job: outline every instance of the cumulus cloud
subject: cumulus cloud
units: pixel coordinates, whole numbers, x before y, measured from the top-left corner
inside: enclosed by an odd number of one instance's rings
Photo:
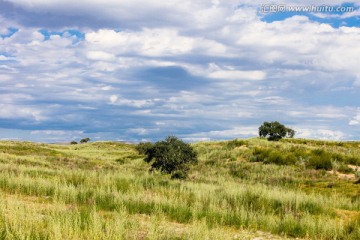
[[[257,80],[263,80],[266,76],[266,74],[262,71],[249,71],[229,70],[223,70],[221,71],[216,71],[209,74],[209,77],[214,78],[223,79],[236,80],[240,79]]]
[[[27,119],[31,121],[34,121],[39,122],[47,119],[43,111],[35,107],[31,107],[15,105],[11,104],[0,104],[0,114],[1,118],[6,119]]]
[[[349,125],[354,126],[360,125],[360,108],[359,110],[358,108],[357,113],[349,122]]]
[[[140,31],[123,31],[117,32],[113,30],[105,29],[101,29],[96,32],[91,32],[87,33],[85,38],[88,43],[88,48],[101,49],[115,51],[119,54],[137,54],[145,56],[176,56],[185,54],[198,52],[201,54],[224,55],[226,52],[226,46],[213,40],[200,37],[196,37],[182,36],[177,30],[171,29],[153,29],[145,28]]]
[[[48,1],[36,0],[32,1],[16,0],[1,0],[2,9],[8,10],[4,14],[10,15],[17,11],[21,11],[22,16],[18,18],[26,25],[44,25],[60,27],[77,25],[78,27],[91,25],[91,27],[99,28],[110,27],[114,28],[126,26],[128,28],[135,28],[176,25],[177,26],[191,26],[199,28],[205,28],[215,24],[222,24],[218,20],[223,19],[225,14],[230,11],[228,7],[223,7],[224,4],[219,1],[208,1],[204,0],[186,1],[173,0],[165,2],[161,0],[145,1],[147,0],[119,1],[113,0],[104,2],[102,1],[85,0],[73,2],[68,0],[60,1]],[[39,16],[46,17],[48,21],[45,24],[37,19],[33,19],[34,16]],[[234,7],[239,3],[236,1],[232,0],[227,2],[225,6],[229,4]]]
[[[243,138],[256,137],[258,134],[257,130],[258,126],[253,125],[255,126],[239,127],[234,127],[230,129],[221,130],[205,132],[202,132],[189,135],[187,139],[192,140],[202,139],[203,140],[226,139],[229,139],[241,137]]]
[[[300,129],[296,129],[296,136],[300,138],[313,138],[325,140],[340,140],[349,139],[349,135],[341,131],[336,131],[328,129],[317,129],[311,128],[313,129],[307,129],[304,128]]]
[[[106,52],[100,51],[89,51],[86,56],[90,59],[96,61],[114,61],[116,59],[114,55]]]
[[[82,135],[83,133],[83,131],[71,131],[55,130],[38,130],[34,131],[31,131],[30,134],[35,135],[43,134],[48,135],[71,135],[69,136],[76,135]]]
[[[149,99],[143,99],[137,100],[133,99],[129,99],[115,95],[111,95],[110,98],[110,102],[112,105],[129,106],[137,108],[141,108],[146,106],[150,106],[153,105],[154,101],[156,101],[157,100]]]

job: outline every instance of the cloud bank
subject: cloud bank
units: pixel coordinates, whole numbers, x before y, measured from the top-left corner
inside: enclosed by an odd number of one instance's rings
[[[277,120],[297,130],[299,137],[303,137],[339,140],[360,139],[359,115],[360,99],[358,95],[360,84],[360,50],[357,46],[360,39],[360,24],[354,24],[354,19],[359,19],[358,2],[352,3],[356,11],[342,14],[330,23],[334,17],[326,14],[319,18],[307,13],[268,15],[260,11],[263,1],[122,1],[44,1],[0,0],[0,139],[16,138],[40,141],[67,141],[87,136],[95,140],[156,140],[168,135],[176,135],[189,140],[220,139],[256,136],[258,126],[264,121]],[[344,1],[309,1],[309,4],[325,4],[342,5]],[[304,4],[299,1],[286,1],[286,4]]]

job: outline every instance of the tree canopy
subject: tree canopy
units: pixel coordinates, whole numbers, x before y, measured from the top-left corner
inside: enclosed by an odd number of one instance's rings
[[[277,141],[284,137],[294,138],[295,132],[293,129],[288,128],[284,125],[278,122],[279,121],[275,121],[273,122],[264,122],[259,128],[259,136],[267,138],[270,141]]]
[[[86,143],[90,141],[90,138],[84,138],[80,140],[80,143]]]

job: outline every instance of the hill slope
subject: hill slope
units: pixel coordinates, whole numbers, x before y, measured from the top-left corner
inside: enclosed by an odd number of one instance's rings
[[[292,139],[274,143],[259,139],[217,142],[197,143],[193,145],[199,155],[200,163],[192,168],[189,179],[185,181],[170,180],[168,176],[156,172],[148,173],[149,166],[142,161],[143,157],[136,152],[134,145],[108,142],[99,142],[80,145],[51,145],[26,142],[0,142],[0,239],[199,239],[251,239],[258,237],[265,239],[276,239],[295,237],[317,239],[360,239],[360,184],[356,184],[357,178],[356,165],[359,165],[360,142],[343,143]]]

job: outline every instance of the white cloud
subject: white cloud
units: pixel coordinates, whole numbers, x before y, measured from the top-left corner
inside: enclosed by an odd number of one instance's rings
[[[0,114],[1,118],[8,119],[19,119],[17,118],[24,119],[28,119],[34,121],[40,122],[46,120],[47,118],[44,114],[42,110],[32,107],[22,106],[10,104],[0,104]]]
[[[113,105],[114,104],[117,102],[118,98],[118,96],[117,95],[113,95],[111,96],[110,97],[110,101]]]
[[[8,75],[2,74],[0,74],[0,82],[6,82],[12,80],[12,77]],[[0,68],[1,70],[1,65]]]
[[[55,130],[34,130],[36,131],[31,131],[30,134],[35,135],[53,135],[58,136],[71,135],[69,136],[78,135],[82,135],[83,133],[83,131],[73,131]]]
[[[358,108],[357,113],[349,122],[349,125],[354,126],[360,125],[360,108],[359,110]]]
[[[116,32],[112,30],[104,30],[106,29],[86,34],[86,40],[94,46],[104,49],[109,49],[116,48],[116,52],[126,53],[137,52],[144,55],[154,56],[178,54],[183,54],[191,51],[193,42],[192,38],[183,37],[179,36],[176,31],[167,29],[145,29],[140,32]]]
[[[74,2],[69,0],[54,1],[32,0],[34,1],[18,0],[7,0],[16,6],[24,9],[29,12],[30,18],[34,14],[52,14],[52,21],[60,20],[64,23],[71,24],[71,21],[67,21],[66,16],[70,19],[74,16],[80,16],[84,19],[78,19],[77,24],[103,25],[107,24],[118,28],[120,22],[122,27],[134,27],[132,28],[151,27],[158,25],[166,26],[173,25],[182,26],[186,23],[186,26],[201,29],[221,25],[222,21],[233,7],[234,9],[239,2],[232,0],[226,1],[226,3],[203,0],[184,1],[176,0],[165,1],[161,0],[154,0],[150,1],[144,0],[120,1],[114,0],[101,1],[97,0],[83,0]],[[230,4],[232,8],[227,7]],[[58,25],[63,23],[56,23]]]
[[[88,58],[92,60],[109,61],[113,61],[115,60],[115,56],[112,54],[106,52],[100,51],[90,51],[86,54],[87,58]]]
[[[209,77],[214,78],[220,79],[237,80],[245,79],[248,80],[261,80],[265,79],[266,75],[265,72],[261,71],[249,71],[231,70],[223,70],[219,71],[216,71],[209,74]]]
[[[0,55],[0,61],[4,61],[9,60],[9,58],[3,55]]]
[[[268,96],[270,97],[260,98],[255,100],[256,102],[265,103],[263,104],[268,104],[285,105],[290,105],[292,104],[290,99],[287,99],[280,96]]]
[[[86,34],[86,40],[90,49],[102,49],[105,51],[114,51],[119,54],[126,54],[135,53],[146,56],[172,56],[198,52],[202,54],[224,55],[226,51],[226,47],[222,44],[210,39],[184,36],[180,35],[178,31],[173,29],[158,29],[160,28],[153,29],[145,28],[140,31],[123,31],[117,32],[113,30],[105,29],[101,29],[96,32],[90,32]]]
[[[341,131],[337,131],[326,129],[320,129],[312,128],[308,129],[304,128],[299,129],[295,128],[296,132],[296,137],[299,138],[309,138],[325,140],[340,140],[349,139],[350,136],[347,134]]]
[[[191,104],[202,103],[206,103],[213,102],[214,100],[213,96],[201,94],[195,92],[187,91],[180,91],[179,93],[165,100],[167,103],[182,104],[186,103]]]
[[[206,140],[215,139],[225,139],[243,137],[256,137],[258,134],[258,126],[247,126],[245,127],[235,127],[230,129],[214,131],[196,133],[188,135],[187,134],[187,138],[192,139],[208,139]]]
[[[125,97],[120,97],[116,95],[112,95],[111,97],[110,95],[110,104],[114,105],[123,106],[129,106],[137,108],[145,107],[146,106],[150,106],[154,104],[154,100],[152,99],[146,99],[136,100],[124,98]]]
[[[139,135],[141,136],[146,135],[152,134],[159,131],[161,129],[157,128],[148,129],[146,128],[132,128],[127,131],[127,132]]]

